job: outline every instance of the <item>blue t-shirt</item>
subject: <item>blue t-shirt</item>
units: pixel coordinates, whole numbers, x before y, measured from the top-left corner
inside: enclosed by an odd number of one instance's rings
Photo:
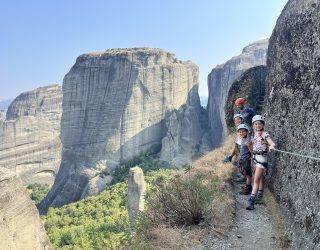
[[[252,125],[252,120],[253,116],[257,115],[255,114],[257,113],[250,108],[244,108],[244,110],[240,111],[239,114],[241,114],[245,122],[246,123],[250,125],[251,127]]]

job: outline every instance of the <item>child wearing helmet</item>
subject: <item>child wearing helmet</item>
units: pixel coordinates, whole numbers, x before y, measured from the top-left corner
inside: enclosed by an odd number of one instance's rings
[[[244,98],[238,98],[235,100],[235,104],[238,110],[239,110],[239,114],[241,114],[242,118],[243,118],[245,123],[250,125],[250,127],[252,123],[252,119],[256,114],[256,112],[250,108],[246,107],[245,108],[246,99]]]
[[[248,202],[246,209],[253,210],[255,202],[261,201],[263,196],[264,180],[264,175],[266,174],[268,167],[267,161],[267,157],[268,151],[275,149],[275,144],[268,133],[264,129],[265,121],[263,116],[259,115],[255,115],[252,120],[253,130],[254,128],[254,133],[252,137],[253,153],[253,163],[255,170],[254,180],[254,184],[251,195]]]
[[[251,193],[252,189],[251,181],[252,177],[251,164],[252,144],[250,138],[249,128],[246,124],[241,124],[237,126],[237,130],[238,136],[236,141],[232,152],[231,155],[226,157],[230,162],[232,158],[236,153],[238,149],[240,152],[240,154],[238,162],[238,167],[243,175],[246,177],[246,185],[245,189],[239,192],[240,194],[247,195]]]
[[[238,126],[244,122],[243,118],[241,114],[235,114],[233,118],[235,126],[237,127]]]
[[[246,123],[245,122],[245,121],[242,115],[238,113],[239,114],[235,114],[233,118],[236,129],[240,124],[244,124],[247,125],[249,129],[249,133],[251,134],[253,132],[252,129],[251,125],[249,125]]]

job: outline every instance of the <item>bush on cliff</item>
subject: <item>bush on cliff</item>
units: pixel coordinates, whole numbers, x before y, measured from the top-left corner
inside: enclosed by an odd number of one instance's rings
[[[47,195],[50,190],[50,189],[49,185],[45,184],[41,184],[35,183],[27,186],[27,189],[30,190],[30,197],[35,203],[36,204],[40,203],[43,198]]]

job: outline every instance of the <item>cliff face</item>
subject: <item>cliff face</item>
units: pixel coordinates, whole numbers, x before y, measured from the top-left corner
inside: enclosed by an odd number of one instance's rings
[[[207,108],[208,112],[209,126],[211,132],[208,136],[211,140],[212,146],[215,147],[219,146],[225,138],[227,129],[225,121],[225,108],[224,104],[226,103],[228,92],[232,84],[243,72],[252,67],[266,64],[266,56],[268,45],[268,39],[264,39],[251,44],[244,48],[242,52],[239,56],[234,57],[225,63],[214,68],[208,76],[208,82],[209,96]]]
[[[160,49],[136,48],[138,49],[116,49],[88,54],[80,56],[68,74],[64,77],[63,90],[64,95],[61,135],[63,147],[63,153],[61,167],[52,190],[39,207],[45,212],[48,206],[59,206],[77,200],[87,195],[87,189],[91,179],[98,175],[105,168],[110,170],[121,161],[130,158],[155,145],[160,145],[162,138],[166,133],[164,121],[165,114],[180,107],[186,103],[189,91],[198,83],[198,67],[190,62],[182,62],[173,55]]]
[[[7,169],[0,167],[0,216],[1,220],[0,227],[1,233],[0,235],[1,249],[20,250],[18,249],[35,250],[39,250],[52,249],[47,238],[45,231],[36,208],[30,199],[29,194],[23,186],[19,177],[14,173]]]
[[[207,114],[204,108],[200,104],[200,99],[198,93],[198,88],[196,85],[189,93],[187,102],[179,110],[175,110],[167,113],[165,119],[166,134],[162,141],[161,159],[169,162],[176,166],[179,166],[190,163],[196,158],[210,150],[210,145],[203,134],[207,131]]]
[[[320,136],[320,121],[319,117],[320,109],[320,2],[316,0],[289,0],[277,22],[270,41],[267,62],[269,72],[267,80],[268,84],[267,115],[268,129],[273,136],[279,149],[291,152],[295,152],[307,155],[319,156],[320,148],[319,140]],[[269,183],[288,218],[287,222],[292,234],[293,245],[298,249],[320,249],[320,188],[319,184],[320,174],[320,162],[300,157],[291,156],[286,154],[275,153],[271,159],[272,169]]]
[[[242,74],[232,85],[229,90],[226,105],[226,123],[229,130],[233,130],[234,126],[233,117],[235,113],[235,107],[234,102],[237,98],[241,97],[245,97],[247,100],[247,106],[255,110],[256,112],[261,114],[264,107],[264,103],[266,91],[266,85],[267,67],[262,65],[261,66],[257,66],[249,69]]]
[[[23,93],[14,100],[9,107],[6,114],[6,120],[2,122],[0,126],[0,166],[10,169],[19,174],[25,184],[35,183],[33,182],[52,184],[54,179],[54,175],[58,172],[61,157],[60,126],[60,122],[62,110],[62,88],[58,85],[51,85],[51,86],[39,88],[35,90]]]

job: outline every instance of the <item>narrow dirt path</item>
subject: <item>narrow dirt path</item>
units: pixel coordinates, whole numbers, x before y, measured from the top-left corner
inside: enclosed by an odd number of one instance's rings
[[[274,250],[279,249],[277,246],[275,234],[273,230],[271,216],[264,205],[255,204],[255,210],[251,211],[245,209],[248,196],[240,195],[239,192],[242,184],[234,183],[234,193],[236,201],[236,217],[235,215],[233,226],[226,238],[220,239],[213,236],[208,236],[202,239],[199,246],[192,248],[192,250],[213,249],[226,250],[230,249],[243,250],[255,250],[259,249],[268,250]]]

